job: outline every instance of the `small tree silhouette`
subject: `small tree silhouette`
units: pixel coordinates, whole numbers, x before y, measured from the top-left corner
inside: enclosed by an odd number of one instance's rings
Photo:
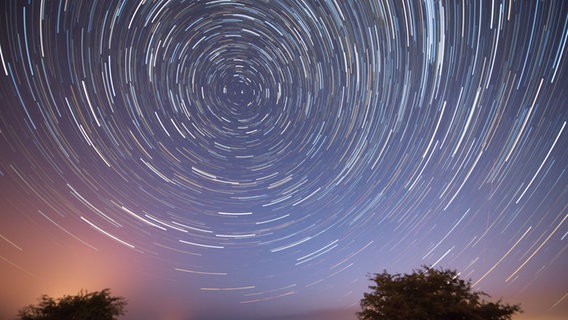
[[[19,310],[18,314],[19,320],[103,320],[114,320],[125,313],[125,307],[128,301],[123,297],[117,297],[111,296],[110,289],[106,288],[101,291],[89,292],[85,292],[81,291],[78,295],[72,296],[67,295],[56,300],[46,295],[41,296],[37,305],[29,305]]]
[[[511,319],[512,315],[518,312],[522,312],[518,305],[503,304],[500,300],[496,302],[487,302],[482,300],[482,296],[490,297],[486,293],[472,291],[471,282],[459,279],[456,271],[448,270],[438,270],[423,265],[423,269],[415,270],[410,274],[396,274],[392,275],[385,271],[381,274],[375,274],[369,279],[375,283],[369,287],[372,291],[365,294],[360,304],[363,311],[357,313],[359,320],[405,320],[409,319],[418,320],[504,320]]]

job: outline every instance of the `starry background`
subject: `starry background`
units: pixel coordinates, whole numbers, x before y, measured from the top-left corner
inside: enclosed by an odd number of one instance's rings
[[[568,1],[281,1],[213,0],[209,1],[1,1],[0,34],[0,226],[0,318],[10,317],[42,293],[57,296],[108,287],[129,300],[127,319],[352,319],[368,283],[367,274],[385,270],[404,273],[424,265],[456,269],[478,289],[511,303],[521,303],[526,312],[519,320],[568,316],[568,127]]]

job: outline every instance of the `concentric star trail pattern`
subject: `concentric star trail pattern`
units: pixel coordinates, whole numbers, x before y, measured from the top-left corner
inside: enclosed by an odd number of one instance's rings
[[[406,272],[425,264],[456,269],[478,289],[522,306],[527,312],[567,315],[568,155],[568,2],[561,1],[275,1],[229,0],[191,1],[60,1],[5,1],[1,3],[0,134],[0,249],[6,316],[41,293],[66,294],[85,288],[109,287],[131,300],[127,318],[242,319],[304,313],[319,309],[356,308],[372,271]]]

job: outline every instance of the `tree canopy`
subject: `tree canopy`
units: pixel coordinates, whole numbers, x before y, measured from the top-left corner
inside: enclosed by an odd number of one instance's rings
[[[434,269],[423,265],[423,269],[414,270],[411,274],[389,274],[386,270],[382,273],[371,275],[370,280],[374,283],[368,287],[373,291],[364,294],[360,304],[362,309],[357,315],[360,320],[501,320],[511,319],[512,315],[518,312],[522,312],[519,305],[504,304],[500,300],[496,302],[486,302],[482,297],[491,297],[484,292],[472,290],[471,281],[460,280],[457,272],[452,270]]]
[[[67,295],[61,298],[55,299],[46,295],[42,295],[38,300],[38,304],[27,306],[19,310],[18,314],[19,320],[103,320],[113,320],[124,314],[127,303],[125,297],[116,297],[111,295],[110,289],[106,288],[101,291],[89,292],[85,292],[81,291],[78,295],[72,296]]]

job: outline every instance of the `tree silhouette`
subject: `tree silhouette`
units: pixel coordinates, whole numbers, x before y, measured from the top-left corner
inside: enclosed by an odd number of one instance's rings
[[[19,310],[18,314],[19,320],[113,320],[124,314],[127,302],[125,298],[111,296],[110,289],[106,288],[101,291],[89,292],[85,292],[81,291],[78,295],[72,296],[67,295],[56,300],[46,295],[41,296],[37,305],[29,305]]]
[[[459,279],[457,272],[450,270],[434,269],[423,265],[423,269],[414,270],[412,274],[390,274],[386,271],[380,274],[375,274],[369,278],[374,283],[368,287],[373,291],[365,294],[360,303],[362,310],[356,314],[360,320],[499,320],[511,319],[512,315],[518,312],[522,312],[519,305],[502,304],[501,300],[494,302],[483,301],[482,296],[490,297],[486,293],[479,291],[472,291],[471,282]]]

